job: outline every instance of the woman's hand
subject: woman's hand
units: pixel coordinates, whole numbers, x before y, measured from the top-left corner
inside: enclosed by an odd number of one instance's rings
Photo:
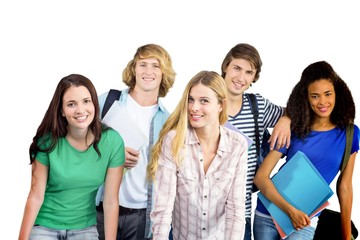
[[[308,215],[300,210],[299,210],[295,208],[294,209],[290,211],[289,216],[292,222],[294,228],[299,231],[300,230],[305,227],[310,225],[310,219]]]

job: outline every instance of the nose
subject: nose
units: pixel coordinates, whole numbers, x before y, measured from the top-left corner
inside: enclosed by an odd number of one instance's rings
[[[147,66],[145,69],[145,73],[148,74],[152,74],[154,71],[152,66]]]
[[[236,78],[238,82],[245,83],[243,82],[247,83],[247,80],[245,76],[246,75],[244,71],[239,71],[236,76],[238,77]]]
[[[326,102],[326,97],[324,96],[320,96],[319,98],[319,102],[317,102],[321,105],[325,104]]]
[[[195,112],[199,111],[200,105],[197,101],[194,101],[192,104],[192,105],[191,109]]]
[[[79,104],[76,109],[76,112],[79,113],[84,113],[85,111],[85,106],[83,104]]]

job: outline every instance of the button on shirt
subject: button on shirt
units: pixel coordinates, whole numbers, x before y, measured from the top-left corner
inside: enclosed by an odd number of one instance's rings
[[[155,177],[154,200],[154,207],[151,213],[151,219],[153,223],[153,233],[154,239],[167,239],[172,223],[174,239],[242,239],[244,235],[245,223],[245,204],[247,161],[247,143],[245,138],[238,132],[220,126],[220,143],[216,154],[205,175],[203,163],[203,155],[199,141],[193,128],[187,130],[182,162],[180,168],[176,166],[171,149],[173,139],[176,133],[173,129],[165,138],[162,147],[162,152],[160,156],[158,170]]]

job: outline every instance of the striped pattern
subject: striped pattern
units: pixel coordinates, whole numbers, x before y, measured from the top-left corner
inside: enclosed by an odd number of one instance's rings
[[[250,148],[248,152],[248,170],[246,182],[246,210],[245,217],[251,217],[252,203],[252,186],[255,173],[257,158],[255,142],[255,128],[254,118],[251,112],[250,104],[247,97],[243,94],[243,103],[242,108],[236,116],[229,116],[229,122],[233,124],[234,126],[245,134],[254,141],[254,143]],[[272,128],[283,114],[285,110],[280,106],[278,106],[272,103],[258,94],[255,94],[258,103],[259,115],[258,122],[259,126],[260,140],[260,145],[262,142],[262,138],[264,129],[268,128]]]

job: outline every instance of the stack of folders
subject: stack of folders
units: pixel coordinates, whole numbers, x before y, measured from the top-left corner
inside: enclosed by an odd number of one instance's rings
[[[319,212],[329,205],[328,199],[334,194],[332,190],[311,162],[303,152],[299,151],[290,159],[286,162],[272,178],[273,183],[278,191],[284,199],[296,208],[306,213],[310,218],[314,216]],[[273,203],[268,200],[260,191],[257,195],[271,215],[282,239],[292,233],[295,229],[292,224],[291,220],[288,215]]]

